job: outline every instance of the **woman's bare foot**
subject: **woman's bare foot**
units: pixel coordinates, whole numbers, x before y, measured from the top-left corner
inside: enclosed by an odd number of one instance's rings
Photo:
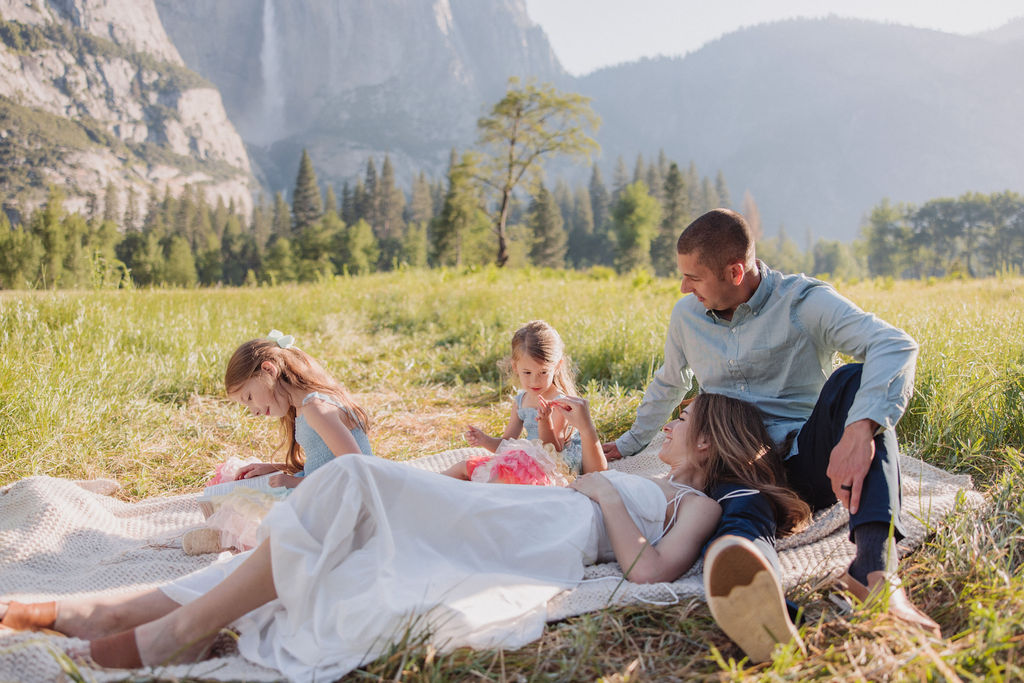
[[[42,623],[45,619],[41,616],[36,619],[40,623],[20,625],[11,624],[15,629],[38,628],[53,630],[63,634],[88,640],[95,639],[121,632],[168,614],[179,605],[157,589],[127,596],[123,596],[68,599],[50,603],[37,603],[29,606],[43,612],[52,608],[52,617],[49,625]],[[0,618],[6,617],[9,603],[0,603]]]
[[[180,620],[173,614],[135,628],[135,642],[142,662],[147,665],[161,665],[196,662],[206,658],[209,654],[211,646],[216,638],[218,631],[203,634],[185,630],[178,626]]]

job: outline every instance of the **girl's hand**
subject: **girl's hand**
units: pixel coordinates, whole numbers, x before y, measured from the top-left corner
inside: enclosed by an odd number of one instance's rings
[[[596,502],[600,503],[602,498],[610,495],[618,495],[613,485],[600,472],[596,472],[578,476],[574,481],[568,486],[585,495]]]
[[[252,463],[239,468],[235,479],[240,480],[273,473],[280,471],[280,467],[272,463]]]
[[[473,446],[484,446],[487,435],[477,427],[470,425],[467,429],[464,435],[468,443]]]
[[[293,488],[302,482],[303,479],[292,475],[282,473],[272,476],[268,481],[269,485],[273,487],[278,487]]]

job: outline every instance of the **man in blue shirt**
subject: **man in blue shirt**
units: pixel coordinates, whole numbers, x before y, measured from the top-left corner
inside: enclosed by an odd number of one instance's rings
[[[683,231],[676,247],[684,297],[674,306],[667,335],[664,363],[648,386],[631,430],[603,448],[609,460],[637,453],[651,440],[697,378],[702,390],[751,401],[761,410],[770,433],[779,444],[792,443],[786,463],[787,483],[815,510],[840,501],[850,512],[850,537],[858,552],[843,581],[848,590],[862,600],[875,591],[887,591],[893,615],[938,633],[937,624],[910,604],[895,575],[895,544],[902,536],[898,452],[894,429],[912,395],[918,345],[906,333],[861,310],[827,284],[801,275],[783,275],[755,259],[754,241],[742,215],[721,208],[702,215]],[[778,575],[774,515],[764,496],[725,485],[713,494],[723,506],[723,518],[705,554],[705,586],[711,611],[724,631],[755,661],[768,660],[776,643],[799,638],[788,614]],[[837,351],[863,362],[832,369]]]

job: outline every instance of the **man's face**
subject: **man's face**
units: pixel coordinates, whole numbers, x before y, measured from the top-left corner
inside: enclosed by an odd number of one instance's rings
[[[699,262],[699,254],[695,252],[686,254],[677,254],[677,263],[682,277],[680,291],[684,294],[693,294],[708,309],[723,313],[731,314],[743,300],[737,285],[730,281],[730,272],[733,266],[727,266],[724,272],[718,273]]]

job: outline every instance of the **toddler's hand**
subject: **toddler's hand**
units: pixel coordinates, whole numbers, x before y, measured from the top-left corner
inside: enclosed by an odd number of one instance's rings
[[[470,425],[467,429],[464,435],[468,443],[473,446],[480,446],[484,445],[484,440],[487,436],[478,427]]]
[[[538,396],[537,399],[538,406],[537,410],[538,412],[537,419],[538,421],[549,418],[552,412],[552,406],[553,402],[543,398],[542,396]]]
[[[270,463],[252,463],[239,468],[236,476],[236,480],[240,480],[273,473],[280,471],[280,469],[277,465]]]

